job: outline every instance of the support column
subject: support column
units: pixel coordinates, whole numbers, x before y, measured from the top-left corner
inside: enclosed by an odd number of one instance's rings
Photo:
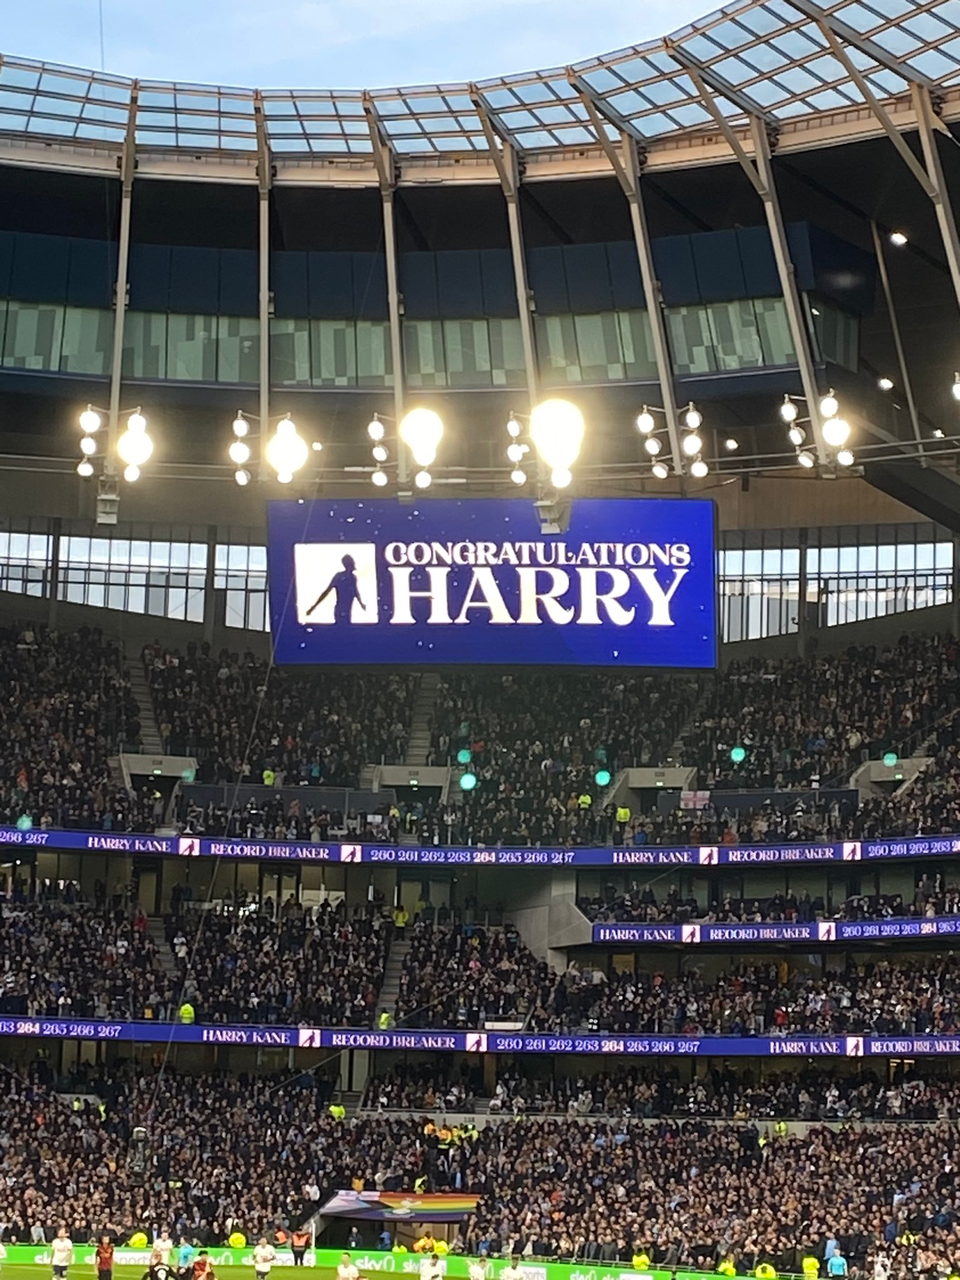
[[[393,376],[393,390],[395,431],[399,432],[399,425],[404,415],[404,378],[402,302],[399,289],[395,226],[394,193],[392,189],[381,190],[387,284],[389,327]],[[398,435],[396,444],[398,475],[398,481],[402,484],[408,480],[406,455]]]
[[[808,618],[807,599],[808,581],[807,554],[809,539],[807,528],[801,528],[799,532],[799,552],[797,636],[797,653],[800,658],[806,658],[808,649]]]
[[[931,196],[957,301],[960,307],[960,240],[947,182],[944,174],[936,136],[937,127],[942,127],[934,111],[930,93],[927,88],[914,84],[911,88],[926,171],[933,189]]]
[[[674,472],[678,477],[683,474],[674,378],[661,285],[657,278],[642,195],[639,152],[636,143],[625,132],[621,135],[627,175],[630,179],[630,189],[626,191],[630,209],[632,226],[646,302],[661,392],[662,404],[666,420]]]
[[[270,193],[272,181],[272,165],[267,137],[262,98],[257,92],[254,105],[258,142],[258,311],[259,345],[258,390],[259,440],[257,478],[263,480],[268,474],[265,462],[265,449],[270,433],[270,322],[272,307],[272,298],[270,290]]]
[[[906,400],[912,429],[918,448],[918,455],[922,467],[927,465],[917,409],[903,347],[898,318],[896,312],[887,268],[885,252],[880,234],[875,220],[871,220],[872,239],[897,357],[899,376]]]
[[[400,485],[405,486],[408,480],[408,466],[404,447],[399,438],[399,426],[404,414],[405,393],[402,318],[403,311],[402,296],[399,290],[394,201],[397,178],[397,165],[394,150],[384,129],[372,98],[366,91],[363,96],[363,107],[373,148],[373,157],[378,177],[381,194],[391,355],[393,371],[393,392],[396,439],[397,477]]]
[[[204,584],[203,639],[212,644],[214,636],[216,608],[215,593],[215,567],[217,536],[217,526],[208,524],[206,541],[207,551]]]
[[[772,244],[805,399],[818,458],[821,464],[828,461],[823,439],[819,391],[808,321],[797,284],[794,265],[791,258],[774,179],[769,142],[764,123],[755,117],[750,121],[757,172],[763,188],[761,195]]]
[[[49,574],[49,583],[48,626],[52,629],[56,628],[59,594],[60,542],[62,527],[62,519],[58,517],[51,517],[48,526],[48,535],[50,539]]]
[[[133,180],[136,166],[135,145],[139,84],[135,81],[132,87],[127,125],[121,160],[121,199],[119,229],[117,270],[114,294],[114,322],[107,432],[108,441],[103,474],[108,477],[116,476],[116,447],[119,436],[119,421],[122,384],[122,367],[125,321],[128,302],[128,272]]]

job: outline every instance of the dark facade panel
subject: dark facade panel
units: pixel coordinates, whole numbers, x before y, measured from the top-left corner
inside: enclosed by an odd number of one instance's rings
[[[275,251],[270,254],[270,277],[276,316],[284,318],[303,318],[309,316],[308,265],[307,251]]]
[[[568,298],[573,313],[592,313],[613,310],[613,296],[604,244],[565,245],[561,250],[566,277]]]
[[[308,254],[309,315],[314,318],[341,319],[352,317],[354,313],[354,292],[352,262],[353,255],[345,252],[312,251]]]
[[[690,237],[700,301],[706,303],[731,301],[748,296],[742,266],[736,231],[715,231]]]
[[[399,289],[403,297],[405,315],[410,319],[432,320],[440,317],[437,284],[436,254],[422,251],[398,254]]]
[[[528,283],[534,294],[536,310],[543,315],[565,314],[571,311],[567,290],[562,247],[542,247],[527,250]]]
[[[660,283],[664,304],[668,306],[685,305],[699,301],[699,288],[690,236],[671,236],[652,241],[652,250],[655,269]]]
[[[67,292],[67,301],[71,306],[106,309],[112,307],[117,265],[116,245],[110,242],[76,238],[69,241],[69,258]]]
[[[608,243],[605,248],[611,285],[614,308],[618,310],[640,309],[646,306],[637,250],[635,242],[631,240]]]
[[[481,276],[483,309],[481,315],[494,318],[507,318],[517,315],[517,293],[511,253],[507,250],[499,249],[486,249],[479,252]]]
[[[473,250],[449,250],[436,253],[438,312],[445,319],[472,319],[483,315],[484,298],[483,293],[480,252]]]
[[[219,314],[230,316],[256,316],[258,312],[259,280],[259,259],[256,251],[243,249],[221,249],[220,253],[219,272]]]
[[[169,310],[175,313],[208,315],[216,313],[219,303],[220,250],[210,247],[172,246],[171,250]]]
[[[169,308],[170,286],[170,266],[171,250],[169,246],[145,244],[132,244],[130,250],[128,270],[129,280],[129,306],[134,310],[152,312],[166,312]]]
[[[28,233],[18,233],[15,240],[10,287],[12,296],[21,301],[60,304],[67,302],[70,241],[66,236],[33,235]]]

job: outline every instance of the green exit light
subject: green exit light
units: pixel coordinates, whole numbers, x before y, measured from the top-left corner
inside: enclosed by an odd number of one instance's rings
[[[466,772],[460,776],[459,782],[460,788],[464,791],[472,791],[477,785],[477,778],[475,774],[471,772]]]
[[[32,818],[28,815],[24,814],[19,817],[16,822],[17,829],[21,831],[27,831],[31,829],[33,825]]]
[[[886,751],[882,758],[882,762],[886,767],[891,768],[897,764],[898,760],[897,752],[892,751]]]
[[[462,765],[467,765],[471,762],[472,754],[469,749],[463,748],[457,752],[457,762]]]
[[[605,787],[609,785],[611,780],[611,775],[609,771],[605,769],[600,769],[595,774],[595,782],[598,787]]]
[[[732,762],[736,764],[740,764],[745,760],[747,752],[743,746],[737,745],[731,750],[730,755]]]

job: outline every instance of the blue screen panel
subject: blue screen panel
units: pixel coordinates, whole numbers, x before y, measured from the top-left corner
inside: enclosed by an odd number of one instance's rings
[[[704,499],[572,500],[564,532],[543,532],[535,503],[527,500],[468,500],[271,502],[268,506],[270,601],[275,658],[280,663],[405,665],[443,664],[568,665],[711,668],[716,665],[714,506]]]

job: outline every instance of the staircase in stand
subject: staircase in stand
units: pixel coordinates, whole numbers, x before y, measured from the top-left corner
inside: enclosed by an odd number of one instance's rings
[[[132,694],[138,705],[141,728],[141,751],[145,754],[159,756],[164,754],[150,689],[142,663],[138,659],[126,659],[126,667]]]
[[[404,765],[408,767],[426,766],[431,744],[431,726],[440,680],[439,672],[425,672],[422,676],[414,705],[404,761]]]
[[[410,940],[394,938],[385,965],[384,978],[374,1019],[374,1026],[377,1027],[379,1017],[382,1012],[394,1013],[399,990],[400,980],[410,945]]]

